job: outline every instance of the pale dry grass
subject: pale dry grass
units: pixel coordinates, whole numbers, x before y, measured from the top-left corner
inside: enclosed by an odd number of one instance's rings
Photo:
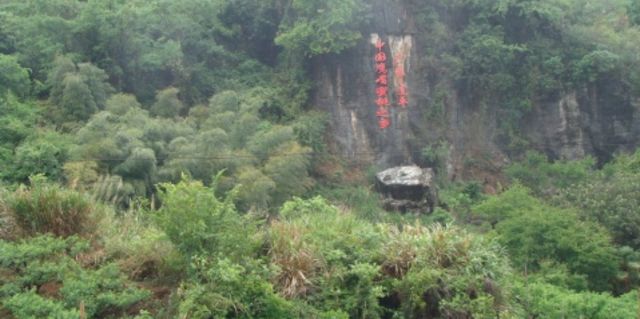
[[[290,222],[282,222],[278,221],[273,223],[270,228],[271,244],[269,254],[271,258],[271,262],[280,269],[275,279],[275,285],[279,292],[287,298],[291,298],[303,296],[312,289],[313,285],[311,278],[320,272],[323,266],[322,260],[317,254],[314,249],[305,242],[305,236],[309,230],[304,226]]]
[[[384,273],[392,277],[397,278],[403,277],[411,267],[417,256],[420,241],[422,237],[428,230],[424,227],[407,225],[401,230],[398,226],[385,225],[381,225],[381,230],[386,236],[386,241],[382,248],[382,255],[384,259],[382,263],[382,268]]]
[[[127,199],[122,195],[122,191],[124,187],[124,182],[122,178],[118,176],[104,175],[100,175],[96,181],[89,190],[89,192],[94,200],[112,204],[112,205],[117,206],[123,203]]]
[[[64,189],[56,185],[32,180],[33,187],[20,187],[10,197],[5,206],[14,219],[17,225],[25,232],[30,234],[43,233],[50,233],[57,236],[66,237],[78,234],[91,234],[95,229],[99,215],[93,202],[82,193]]]
[[[162,232],[145,221],[141,213],[134,211],[127,211],[119,217],[115,212],[111,211],[106,214],[100,225],[98,234],[101,239],[103,257],[117,260],[121,270],[132,279],[139,280],[144,280],[173,272],[172,265],[168,264],[169,260],[177,256],[175,248]],[[165,278],[169,280],[173,278]]]
[[[14,240],[20,237],[20,230],[17,224],[15,219],[11,213],[5,201],[6,198],[4,192],[0,189],[0,240]]]
[[[438,224],[428,227],[418,225],[404,225],[401,230],[398,226],[380,225],[381,229],[386,238],[385,242],[382,248],[382,269],[387,275],[397,278],[402,278],[416,262],[433,267],[443,268],[456,267],[469,263],[472,242],[469,235],[462,234],[455,228],[443,226]]]

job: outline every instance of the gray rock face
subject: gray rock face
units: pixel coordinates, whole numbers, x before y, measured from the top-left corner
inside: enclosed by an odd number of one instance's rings
[[[427,54],[431,45],[426,37],[415,29],[412,14],[401,1],[372,0],[373,25],[364,30],[364,37],[357,46],[340,54],[319,56],[313,61],[312,70],[315,86],[313,96],[314,105],[329,114],[329,139],[332,150],[346,159],[365,166],[373,164],[381,169],[407,165],[429,166],[422,156],[422,149],[444,141],[450,146],[445,165],[449,179],[463,178],[481,180],[485,177],[481,170],[492,175],[499,171],[507,162],[514,146],[500,135],[499,110],[491,101],[480,102],[466,89],[455,83],[447,73],[447,68]],[[538,149],[553,158],[576,159],[591,155],[600,160],[607,160],[615,151],[635,149],[640,143],[640,100],[615,79],[610,79],[573,92],[558,92],[553,96],[540,97],[533,101],[532,111],[522,119],[520,132],[529,144],[525,147]],[[398,107],[396,98],[391,92],[392,102],[390,109],[391,126],[385,130],[379,129],[376,114],[376,74],[374,57],[376,50],[374,43],[378,38],[386,43],[385,51],[390,69],[397,52],[403,53],[402,63],[405,69],[409,103],[408,107]],[[455,17],[449,17],[446,12],[440,12],[445,31],[452,34],[456,33]],[[394,75],[392,70],[389,74],[389,83],[395,83]]]
[[[616,151],[632,151],[637,147],[640,140],[640,110],[637,97],[633,97],[629,92],[621,92],[619,88],[615,89],[610,83],[601,82],[579,91],[575,91],[564,94],[555,100],[541,101],[527,117],[523,129],[535,147],[543,151],[552,158],[571,159],[579,159],[589,155],[593,156],[600,160],[608,160]]]
[[[502,160],[500,149],[492,142],[495,138],[497,124],[494,118],[486,118],[495,114],[490,110],[480,110],[471,98],[459,93],[453,82],[438,73],[424,57],[423,52],[428,43],[422,43],[420,35],[416,31],[411,14],[401,1],[373,1],[375,24],[370,26],[357,46],[340,54],[319,56],[313,61],[312,70],[314,80],[313,105],[329,114],[329,140],[332,151],[348,160],[364,166],[372,164],[380,168],[410,165],[430,166],[422,157],[422,149],[440,141],[445,141],[451,147],[447,159],[447,175],[453,179],[463,174],[459,171],[472,151],[479,149],[489,154],[497,154]],[[384,48],[388,61],[390,87],[394,87],[397,81],[393,67],[398,63],[403,65],[406,75],[404,80],[408,93],[408,106],[399,107],[397,97],[391,92],[390,120],[392,126],[383,130],[379,128],[376,113],[376,74],[374,56],[376,52],[375,43],[378,38],[387,44]],[[402,56],[402,61],[397,61],[396,56]]]
[[[386,209],[395,211],[406,212],[432,212],[437,202],[437,197],[435,187],[432,182],[433,176],[433,171],[429,168],[424,169],[417,166],[402,166],[388,169],[376,174],[378,191],[383,195],[383,203]]]
[[[406,84],[410,92],[409,106],[405,108],[394,106],[390,107],[391,127],[385,130],[379,130],[376,114],[376,75],[374,56],[376,52],[375,43],[379,39],[386,43],[383,50],[388,58],[387,66],[389,70],[389,83],[394,83],[393,62],[401,63],[405,70],[411,70],[416,58],[413,54],[414,50],[414,28],[411,16],[401,1],[374,0],[372,3],[375,25],[370,26],[371,31],[365,34],[360,44],[354,48],[338,55],[328,55],[317,57],[313,64],[313,71],[315,87],[314,105],[330,114],[330,126],[334,151],[351,160],[369,164],[374,163],[384,167],[414,164],[412,152],[414,148],[410,141],[415,139],[411,125],[419,125],[421,115],[415,99],[419,96],[423,96],[428,92],[428,88],[412,88],[415,81],[415,72],[406,72]],[[402,61],[393,60],[398,56],[403,56]]]

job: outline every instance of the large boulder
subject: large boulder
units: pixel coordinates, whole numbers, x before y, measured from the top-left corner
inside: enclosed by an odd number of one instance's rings
[[[385,209],[402,212],[416,212],[414,213],[432,212],[437,203],[437,195],[435,186],[433,184],[433,170],[430,168],[423,168],[416,166],[401,166],[391,168],[380,172],[376,175],[378,191],[383,195],[383,202]]]

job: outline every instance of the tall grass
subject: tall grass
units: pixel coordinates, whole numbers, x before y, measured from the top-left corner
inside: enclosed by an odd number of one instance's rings
[[[16,224],[15,219],[11,213],[7,202],[9,193],[5,188],[0,188],[0,240],[9,240],[14,239],[18,236],[19,230]]]
[[[152,225],[143,211],[132,209],[124,213],[118,213],[113,210],[108,210],[101,221],[97,233],[102,240],[105,255],[109,258],[118,260],[118,265],[131,279],[140,280],[146,280],[156,278],[159,282],[166,283],[178,282],[185,265],[175,248],[167,238],[164,233]]]
[[[311,280],[323,266],[323,262],[318,253],[304,240],[309,230],[302,226],[286,222],[275,222],[270,229],[272,241],[270,250],[271,262],[279,267],[279,271],[275,279],[276,287],[281,294],[287,298],[291,298],[303,296],[312,288],[313,284]]]
[[[95,209],[94,204],[84,194],[64,189],[57,185],[48,183],[41,178],[31,178],[31,187],[22,186],[7,198],[6,203],[8,210],[15,220],[18,226],[28,234],[49,233],[59,236],[66,237],[76,234],[90,233],[95,225],[93,213]]]

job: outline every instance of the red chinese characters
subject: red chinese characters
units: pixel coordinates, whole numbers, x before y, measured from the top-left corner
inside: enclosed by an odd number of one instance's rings
[[[388,87],[384,86],[381,85],[376,88],[376,95],[379,97],[383,97],[387,96],[388,92]]]
[[[391,112],[390,108],[392,104],[405,108],[409,105],[409,96],[408,87],[406,83],[406,77],[405,62],[407,58],[408,48],[402,43],[394,44],[389,57],[393,57],[392,69],[387,69],[388,52],[385,51],[386,44],[379,38],[375,44],[376,51],[373,58],[376,75],[375,82],[375,95],[376,93],[375,103],[377,108],[376,113],[379,127],[383,130],[391,126]]]
[[[387,108],[379,108],[376,113],[376,116],[381,117],[389,117],[389,112]]]
[[[388,79],[386,75],[379,75],[376,80],[376,84],[379,85],[387,86],[388,84]]]
[[[394,56],[394,66],[395,86],[395,91],[397,100],[397,104],[402,107],[408,106],[408,91],[406,85],[405,78],[406,74],[405,72],[404,65],[405,57],[403,53],[399,53]]]
[[[376,115],[378,119],[379,129],[385,129],[391,125],[390,118],[390,114],[388,108],[390,104],[388,94],[389,94],[388,79],[388,72],[386,66],[387,57],[384,51],[383,51],[385,44],[380,38],[375,45],[376,49],[376,53],[374,57],[375,65],[375,69],[377,74],[376,81],[376,102],[377,108]]]
[[[379,117],[378,124],[379,122],[379,126],[381,129],[385,129],[389,127],[391,123],[390,120],[391,119],[387,116],[388,117]]]
[[[379,108],[384,107],[390,106],[389,105],[390,103],[388,98],[386,97],[378,97],[376,100],[376,104]]]

